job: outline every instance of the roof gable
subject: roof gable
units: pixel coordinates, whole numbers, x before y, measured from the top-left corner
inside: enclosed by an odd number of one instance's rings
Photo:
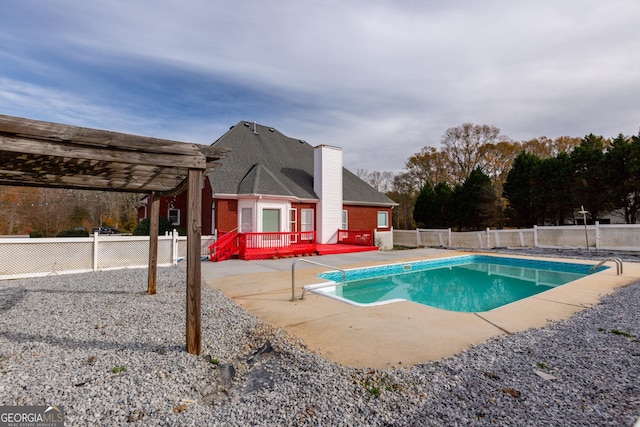
[[[268,168],[258,163],[252,167],[239,184],[238,187],[237,194],[260,194],[279,195],[286,194],[290,196],[295,196]]]
[[[231,150],[219,167],[209,173],[209,178],[214,194],[258,194],[289,197],[300,199],[318,199],[313,187],[314,161],[314,148],[304,140],[288,137],[273,128],[254,123],[241,121],[212,144],[215,147],[227,147]],[[397,204],[343,167],[343,198],[345,202],[379,205],[393,205]]]

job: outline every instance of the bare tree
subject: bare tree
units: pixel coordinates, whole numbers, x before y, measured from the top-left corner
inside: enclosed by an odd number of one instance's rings
[[[444,152],[440,151],[433,147],[429,146],[424,146],[420,152],[415,154],[409,158],[405,165],[415,184],[416,191],[419,191],[427,182],[435,187],[440,182],[451,182],[451,177],[449,169],[449,162]]]
[[[380,192],[385,193],[392,190],[394,174],[389,171],[382,171],[384,172],[374,171],[370,172],[365,169],[357,169],[356,174],[359,178],[366,182],[374,188]]]
[[[487,144],[495,144],[501,139],[508,139],[505,137],[500,137],[500,129],[494,126],[486,125],[475,125],[471,123],[465,123],[457,127],[447,129],[443,136],[442,142],[445,152],[450,163],[453,179],[457,183],[462,183],[471,173],[475,169],[481,165],[482,156],[481,147]]]

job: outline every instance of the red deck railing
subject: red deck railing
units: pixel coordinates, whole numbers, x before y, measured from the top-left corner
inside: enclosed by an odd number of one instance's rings
[[[239,235],[235,230],[224,234],[215,242],[209,246],[210,256],[210,261],[220,261],[228,259],[240,252]]]
[[[344,230],[338,229],[338,243],[354,245],[367,246],[374,246],[374,230]]]
[[[247,260],[275,258],[291,256],[310,255],[315,254],[318,250],[315,231],[301,232],[274,232],[252,233],[239,233],[235,230],[224,234],[213,244],[209,246],[211,261],[222,261],[237,255],[241,259]],[[374,247],[374,230],[338,230],[338,243],[351,245],[366,246]]]
[[[289,256],[312,254],[316,252],[315,231],[308,232],[276,232],[254,233],[244,233],[239,235],[240,243],[240,258],[247,260],[252,259],[262,259],[274,257]]]

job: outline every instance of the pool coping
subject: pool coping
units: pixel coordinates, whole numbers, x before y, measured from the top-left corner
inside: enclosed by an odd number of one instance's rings
[[[261,319],[288,332],[303,341],[308,349],[328,359],[346,366],[381,369],[418,364],[451,356],[473,345],[481,343],[491,338],[546,325],[551,321],[559,321],[598,303],[604,295],[640,279],[640,263],[624,263],[624,274],[617,276],[615,267],[487,312],[475,313],[452,312],[405,301],[369,307],[358,307],[321,295],[308,292],[303,300],[291,301],[291,266],[293,259],[271,263],[239,264],[238,274],[223,275],[213,273],[218,263],[203,264],[204,285],[219,289],[241,306]],[[341,265],[340,268],[354,268],[483,253],[445,250],[431,250],[396,254],[386,260],[380,251],[373,257],[345,258],[355,263]],[[297,297],[305,285],[319,282],[316,274],[328,270],[324,267],[296,269]],[[487,253],[492,256],[578,263],[595,264],[600,260],[593,260]],[[313,261],[331,264],[329,257],[315,257]]]

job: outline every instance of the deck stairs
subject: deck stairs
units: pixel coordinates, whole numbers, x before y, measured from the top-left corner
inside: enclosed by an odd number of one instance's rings
[[[238,232],[234,230],[225,234],[215,242],[209,246],[210,256],[210,261],[216,262],[226,260],[238,255],[240,251],[239,238]]]

